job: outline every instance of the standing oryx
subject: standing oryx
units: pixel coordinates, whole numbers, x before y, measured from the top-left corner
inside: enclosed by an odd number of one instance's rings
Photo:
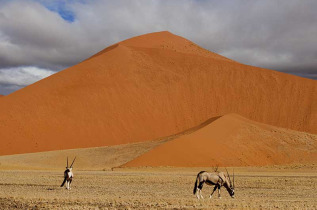
[[[66,189],[70,190],[71,189],[70,187],[73,177],[72,167],[74,162],[76,158],[76,156],[74,159],[70,167],[68,167],[68,156],[67,159],[67,163],[66,170],[64,172],[64,180],[62,184],[61,183],[61,187],[63,187],[66,181]]]
[[[204,182],[208,185],[215,185],[213,191],[210,196],[211,199],[211,197],[217,188],[218,188],[218,197],[221,198],[220,191],[221,186],[224,186],[227,190],[231,197],[234,198],[234,171],[233,174],[233,183],[232,183],[228,172],[226,168],[227,173],[228,174],[226,174],[222,172],[210,172],[202,171],[198,173],[193,191],[194,195],[195,195],[197,191],[197,195],[196,195],[198,199],[203,198],[202,194],[201,196],[201,192]]]

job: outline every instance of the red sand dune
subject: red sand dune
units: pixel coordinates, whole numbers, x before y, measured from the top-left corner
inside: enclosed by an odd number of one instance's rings
[[[244,65],[208,51],[183,38],[167,32],[158,32],[132,38],[111,46],[82,62],[76,65],[2,98],[0,105],[0,155],[88,147],[92,147],[146,141],[181,132],[189,128],[196,126],[210,118],[231,113],[237,113],[255,121],[306,132],[317,133],[317,106],[316,81],[265,69]]]
[[[195,132],[162,144],[124,165],[129,167],[150,166],[167,166],[194,167],[203,166],[207,167],[219,165],[220,166],[253,166],[279,164],[300,163],[316,163],[317,159],[317,135],[279,128],[255,122],[234,114],[230,114],[224,116]]]

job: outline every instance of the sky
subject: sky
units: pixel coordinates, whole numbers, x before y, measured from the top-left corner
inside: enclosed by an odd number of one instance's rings
[[[73,65],[78,63],[112,44],[134,36],[157,31],[168,31],[186,38],[207,49],[242,63],[255,66],[272,69],[317,80],[317,0],[221,0],[89,0],[0,0],[0,94],[6,95]]]

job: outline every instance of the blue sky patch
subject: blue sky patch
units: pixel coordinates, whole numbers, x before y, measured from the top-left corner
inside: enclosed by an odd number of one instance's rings
[[[70,4],[74,1],[59,0],[51,1],[40,0],[39,2],[44,6],[51,11],[58,13],[63,19],[69,22],[74,22],[75,18],[75,14],[74,13],[71,9],[69,5]]]
[[[75,18],[75,16],[73,12],[69,10],[59,9],[61,10],[56,11],[63,19],[69,22],[74,22]]]

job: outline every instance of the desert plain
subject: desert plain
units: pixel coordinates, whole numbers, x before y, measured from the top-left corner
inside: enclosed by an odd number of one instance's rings
[[[152,168],[106,171],[75,171],[75,176],[71,190],[59,187],[63,177],[62,171],[15,171],[0,171],[0,209],[7,209],[122,209],[190,209],[194,208],[203,209],[317,209],[317,196],[315,192],[317,185],[317,166],[262,167],[248,168],[235,168],[236,194],[234,200],[223,188],[221,193],[222,199],[218,198],[216,194],[209,198],[212,187],[204,186],[203,191],[204,199],[198,200],[192,193],[197,171],[203,170],[196,168]]]

